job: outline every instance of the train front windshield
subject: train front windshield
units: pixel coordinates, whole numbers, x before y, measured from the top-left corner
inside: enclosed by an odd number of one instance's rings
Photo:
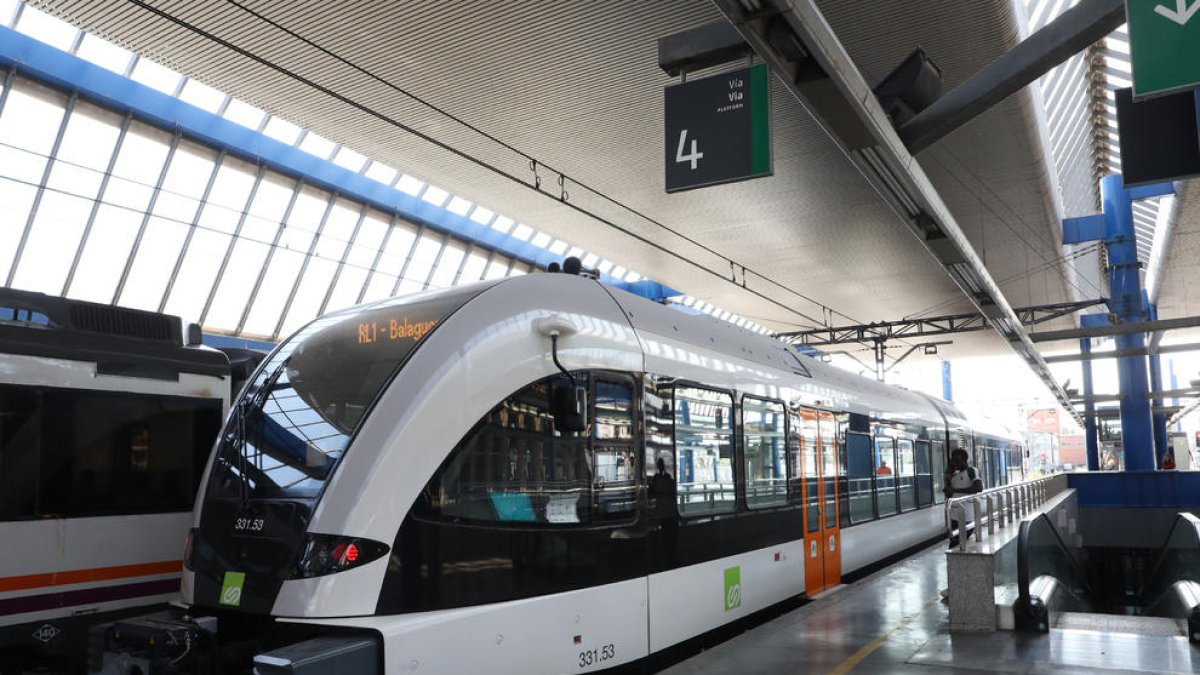
[[[476,289],[468,292],[441,293],[406,302],[399,300],[351,314],[342,314],[315,321],[284,343],[258,372],[235,407],[221,438],[220,450],[209,485],[209,496],[238,496],[248,498],[311,498],[318,495],[374,401],[414,350],[439,323],[480,291]]]

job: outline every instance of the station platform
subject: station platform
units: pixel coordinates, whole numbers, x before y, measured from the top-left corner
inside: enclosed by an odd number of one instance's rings
[[[1043,635],[1007,631],[950,634],[947,605],[939,595],[946,586],[946,543],[939,543],[858,581],[829,591],[801,607],[662,671],[660,675],[818,673],[841,675],[848,673],[1040,673],[1062,675],[1089,673],[1200,673],[1200,651],[1159,620],[1132,626],[1120,616],[1072,615]]]

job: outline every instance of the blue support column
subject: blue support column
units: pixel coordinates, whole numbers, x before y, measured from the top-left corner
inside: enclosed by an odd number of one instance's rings
[[[1096,419],[1094,415],[1095,405],[1091,398],[1094,394],[1091,361],[1086,359],[1082,361],[1083,381],[1083,392],[1085,399],[1085,435],[1087,466],[1089,471],[1096,471],[1100,469]],[[1080,353],[1086,356],[1091,353],[1091,338],[1081,338],[1080,343]]]
[[[942,375],[943,397],[944,400],[953,402],[951,371],[951,361],[942,360]]]
[[[1152,411],[1152,419],[1156,466],[1160,465],[1161,459],[1168,450],[1167,439],[1167,418],[1165,413]],[[1162,390],[1161,356],[1156,353],[1149,356],[1149,370],[1151,391],[1157,392]],[[1158,319],[1156,306],[1149,303],[1143,292],[1145,302],[1150,320],[1154,321]],[[1163,399],[1155,397],[1152,401],[1152,407],[1161,407],[1164,403]]]
[[[1142,292],[1132,205],[1135,190],[1125,190],[1121,175],[1109,175],[1102,180],[1101,187],[1105,226],[1105,240],[1110,268],[1110,309],[1120,322],[1139,322],[1147,319],[1142,302]],[[1132,356],[1117,359],[1120,394],[1121,427],[1126,471],[1153,471],[1157,465],[1153,443],[1153,430],[1150,403],[1147,397],[1149,382],[1145,356]],[[1137,333],[1115,335],[1116,350],[1144,350],[1145,334]]]

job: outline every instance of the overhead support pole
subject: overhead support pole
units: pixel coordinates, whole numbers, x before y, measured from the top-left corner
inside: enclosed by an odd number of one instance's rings
[[[1156,321],[1134,321],[1112,325],[1086,327],[1082,328],[1058,331],[1049,331],[1030,334],[1031,341],[1039,343],[1086,338],[1092,338],[1136,334],[1145,334],[1151,332],[1200,327],[1200,317],[1184,317],[1177,319],[1163,319]],[[1144,346],[1139,348],[1143,354],[1147,352],[1148,348]]]
[[[1055,363],[1079,361],[1092,361],[1113,358],[1119,358],[1129,356],[1144,356],[1185,352],[1195,352],[1200,351],[1200,343],[1189,343],[1187,344],[1171,345],[1159,347],[1156,351],[1151,344],[1144,349],[1139,350],[1121,351],[1093,352],[1089,354],[1069,354],[1045,357],[1046,363]]]
[[[1115,30],[1125,21],[1125,0],[1082,0],[1078,5],[1066,11],[930,106],[900,128],[900,137],[911,153],[916,154],[1043,75],[1070,57],[1080,52]]]
[[[869,85],[817,7],[816,0],[712,0],[778,78],[817,121],[909,230],[923,245],[995,330],[1037,375],[1062,406],[1082,423],[1082,418],[1071,408],[1069,399],[1034,346],[1013,309],[927,175],[902,142],[891,121]]]
[[[1155,411],[1152,415],[1152,427],[1155,451],[1155,464],[1159,466],[1160,459],[1164,456],[1168,448],[1167,431],[1167,415]],[[1161,358],[1158,353],[1154,353],[1148,358],[1149,363],[1150,387],[1152,392],[1161,392],[1162,388]],[[1149,317],[1152,321],[1157,319],[1157,307],[1149,303],[1143,291],[1143,299],[1146,303]],[[1152,409],[1160,409],[1165,401],[1160,397],[1151,399]]]
[[[1089,471],[1096,471],[1100,469],[1097,429],[1095,418],[1094,392],[1091,362],[1086,360],[1082,363],[1083,379],[1083,390],[1085,398],[1085,419],[1084,423],[1087,465]],[[1091,338],[1084,338],[1080,340],[1080,353],[1087,354],[1091,352]]]

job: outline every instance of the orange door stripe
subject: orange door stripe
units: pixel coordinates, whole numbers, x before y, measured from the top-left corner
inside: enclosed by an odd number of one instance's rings
[[[157,575],[182,572],[182,560],[171,560],[159,562],[105,567],[6,577],[0,577],[0,593],[44,587],[65,585],[142,576]]]

